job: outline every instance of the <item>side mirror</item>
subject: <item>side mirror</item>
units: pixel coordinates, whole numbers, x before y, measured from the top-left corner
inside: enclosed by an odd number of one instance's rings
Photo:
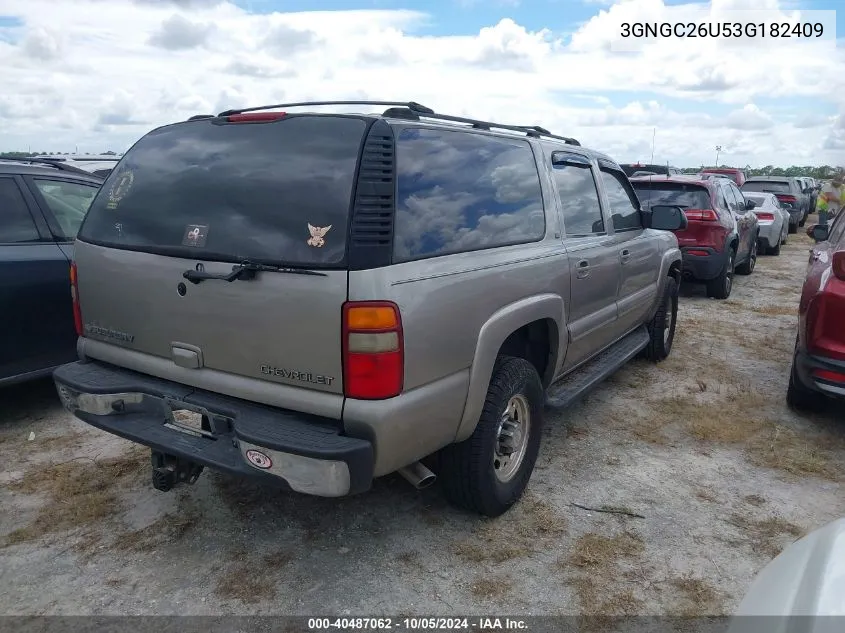
[[[757,205],[756,202],[750,199],[746,199],[746,207],[745,205],[746,210],[750,210],[754,209]]]
[[[682,230],[687,228],[688,223],[682,207],[673,205],[653,205],[650,209],[650,213],[646,214],[651,217],[648,226],[653,229],[670,231]]]
[[[809,226],[807,230],[807,234],[818,243],[828,240],[829,234],[829,225],[825,224],[817,224]]]

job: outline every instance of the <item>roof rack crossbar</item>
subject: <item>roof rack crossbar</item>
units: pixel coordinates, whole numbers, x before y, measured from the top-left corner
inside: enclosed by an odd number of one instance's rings
[[[568,144],[580,146],[580,142],[573,138],[553,134],[541,126],[522,126],[503,124],[457,116],[436,113],[432,109],[413,101],[404,102],[392,101],[345,100],[336,101],[312,101],[274,104],[237,109],[224,110],[216,116],[221,117],[270,109],[315,106],[342,105],[369,105],[394,107],[404,107],[418,117],[422,117],[450,122],[468,124],[477,129],[488,129],[495,128],[525,133],[535,138],[542,137],[552,138],[563,141]]]
[[[21,157],[0,157],[0,160],[20,163],[20,162],[51,166],[61,171],[65,171],[69,173],[75,173],[90,176],[93,174],[92,173],[60,161],[49,160],[41,158]]]

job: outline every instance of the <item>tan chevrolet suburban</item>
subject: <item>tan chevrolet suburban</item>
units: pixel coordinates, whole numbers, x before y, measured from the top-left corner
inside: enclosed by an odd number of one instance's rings
[[[398,471],[419,488],[439,478],[450,501],[491,517],[505,512],[525,490],[539,452],[545,407],[565,407],[637,354],[659,361],[670,353],[675,327],[682,258],[672,231],[687,223],[680,207],[653,207],[644,213],[626,175],[611,158],[537,126],[508,125],[440,114],[413,102],[318,102],[267,106],[199,116],[150,131],[130,149],[109,175],[80,229],[71,274],[80,361],[57,368],[53,376],[64,405],[84,422],[152,448],[153,485],[160,490],[195,481],[204,467],[262,478],[310,495],[341,496],[367,491],[374,478]],[[378,114],[326,113],[326,106],[379,106]]]

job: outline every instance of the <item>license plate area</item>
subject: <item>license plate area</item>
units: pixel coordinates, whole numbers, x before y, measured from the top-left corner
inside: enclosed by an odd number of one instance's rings
[[[186,408],[185,403],[174,401],[166,401],[164,426],[172,430],[196,437],[202,437],[214,440],[216,439],[211,421],[212,417],[208,412],[200,408]]]

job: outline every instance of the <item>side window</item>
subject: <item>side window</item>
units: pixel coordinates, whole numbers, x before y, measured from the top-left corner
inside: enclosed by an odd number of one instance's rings
[[[34,182],[39,192],[58,223],[62,233],[61,237],[71,240],[75,238],[80,225],[90,205],[98,190],[96,186],[88,185],[66,181],[37,178]]]
[[[553,172],[563,211],[565,233],[569,236],[584,236],[605,233],[605,228],[597,188],[590,161],[578,155],[568,156],[555,154],[556,158],[553,167]]]
[[[642,225],[639,210],[639,201],[630,185],[625,186],[627,179],[619,172],[602,168],[601,173],[602,180],[610,205],[614,230],[619,231],[641,229]]]
[[[721,187],[724,193],[728,206],[733,212],[738,213],[745,213],[739,210],[739,203],[733,190],[728,184],[721,183]]]
[[[397,188],[394,253],[397,262],[514,244],[538,241],[545,236],[545,217],[539,173],[531,147],[527,142],[453,130],[406,128],[397,133]]]
[[[845,234],[845,220],[843,220],[845,214],[839,213],[835,218],[831,227],[828,240],[831,245],[837,245]]]
[[[721,185],[717,184],[716,187],[716,203],[720,211],[729,211],[730,207],[723,188]]]
[[[36,242],[40,240],[40,236],[17,183],[12,178],[0,178],[0,243],[12,244],[19,243]]]
[[[734,196],[736,200],[737,205],[736,209],[738,214],[745,214],[747,211],[745,198],[740,189],[732,183],[728,185]]]

